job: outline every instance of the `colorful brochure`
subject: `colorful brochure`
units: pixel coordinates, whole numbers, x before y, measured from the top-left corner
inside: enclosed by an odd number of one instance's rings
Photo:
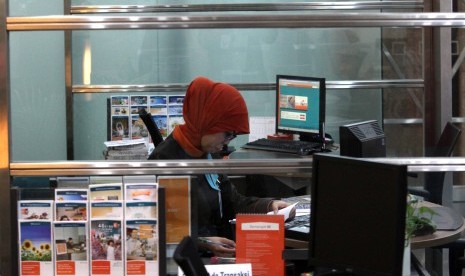
[[[158,254],[159,250],[158,235],[158,228],[157,221],[145,219],[146,220],[126,220],[126,231],[127,235],[126,242],[126,259],[126,275],[158,275]]]
[[[61,202],[55,202],[55,209],[56,213],[55,220],[58,221],[87,221],[88,216],[87,211],[87,201],[65,201]]]
[[[19,246],[19,275],[39,275],[48,276],[54,274],[53,251],[52,232],[52,221],[48,220],[18,220]]]
[[[52,221],[54,216],[53,207],[53,200],[19,200],[18,203],[18,220],[47,220]]]
[[[120,276],[124,275],[124,266],[122,258],[123,254],[123,244],[122,219],[103,219],[101,220],[91,220],[90,225],[91,231],[90,229],[91,267],[91,275],[103,275]]]
[[[55,266],[55,275],[59,276],[64,275],[86,276],[89,275],[89,254],[87,223],[83,221],[81,222],[75,222],[59,221],[54,223]]]

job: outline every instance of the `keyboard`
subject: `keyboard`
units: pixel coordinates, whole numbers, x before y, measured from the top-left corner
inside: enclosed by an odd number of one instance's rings
[[[306,214],[304,215],[296,216],[294,219],[288,222],[285,222],[285,237],[287,238],[305,241],[309,241],[310,229],[310,214]]]
[[[301,155],[309,155],[322,150],[322,143],[303,141],[279,140],[271,140],[264,138],[262,138],[257,140],[250,142],[242,146],[242,148],[249,149],[267,150],[271,151],[282,152]]]

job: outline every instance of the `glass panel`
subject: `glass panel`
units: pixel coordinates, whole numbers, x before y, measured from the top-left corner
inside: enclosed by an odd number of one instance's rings
[[[140,30],[73,31],[73,79],[75,84],[134,84],[188,82],[198,75],[203,75],[219,81],[236,83],[273,82],[276,74],[288,74],[325,77],[329,80],[372,80],[381,79],[380,28],[365,28],[361,29],[238,29]]]
[[[375,80],[388,79],[422,78],[422,54],[417,51],[419,45],[416,40],[404,40],[413,33],[418,37],[422,36],[422,29],[395,30],[395,35],[383,29],[383,36],[388,37],[383,53],[379,48],[379,29],[367,29],[368,35],[348,29],[327,29],[303,30],[283,29],[261,30],[195,30],[73,31],[73,80],[82,85],[84,75],[90,72],[90,84],[144,84],[189,83],[196,75],[205,75],[215,80],[233,83],[274,83],[276,74],[291,74],[309,76],[325,76],[330,83],[342,80]],[[12,138],[13,160],[45,160],[66,159],[66,124],[64,52],[64,32],[13,32],[10,37],[12,105]],[[107,130],[108,124],[106,101],[111,95],[106,93],[102,95],[74,94],[73,114],[75,159],[80,160],[102,159],[103,142],[108,140]],[[327,131],[338,141],[338,126],[344,123],[370,119],[382,120],[382,94],[376,89],[327,89]],[[384,118],[421,118],[422,100],[422,91],[404,93],[395,89],[384,97]],[[275,91],[243,91],[251,116],[275,116]],[[401,107],[403,97],[408,97],[414,106],[414,115],[388,113]],[[83,70],[85,45],[91,45],[90,71]],[[248,141],[248,136],[243,136],[231,144],[237,148]],[[208,37],[208,31],[218,40]]]
[[[8,3],[9,11],[9,16],[32,16],[55,15],[62,15],[64,10],[64,2],[66,1],[60,0],[51,0],[46,2],[42,1],[29,1],[15,0],[5,1]]]
[[[388,156],[408,157],[413,156],[423,156],[423,126],[421,122],[423,118],[423,111],[424,101],[422,89],[415,89],[385,89],[383,95],[384,106],[383,104],[384,119],[391,123],[385,124],[385,131],[387,138],[387,144]],[[413,122],[408,125],[407,121]]]
[[[66,160],[66,118],[64,52],[64,32],[12,32],[10,36],[10,78],[11,100],[11,137],[12,161],[25,160]]]

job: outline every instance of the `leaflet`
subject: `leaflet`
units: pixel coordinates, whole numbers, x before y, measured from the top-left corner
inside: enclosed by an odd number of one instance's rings
[[[126,202],[125,217],[127,219],[156,219],[158,218],[157,213],[157,203],[155,202],[148,202],[133,201],[129,202]]]
[[[52,228],[52,222],[48,220],[18,220],[19,246],[19,251],[20,255],[19,266],[19,271],[20,275],[42,275],[46,276],[53,275],[54,271],[53,257]]]
[[[55,264],[55,275],[59,276],[64,275],[86,276],[89,275],[89,254],[87,223],[83,221],[79,222],[60,221],[54,223]]]
[[[103,219],[101,220],[91,220],[90,244],[91,250],[91,275],[99,275],[124,276],[124,268],[122,258],[123,247],[122,238],[122,219]]]
[[[156,202],[157,200],[157,189],[158,185],[153,183],[149,184],[150,183],[127,183],[129,184],[125,184],[125,200],[128,201],[147,201]]]
[[[158,275],[158,254],[159,250],[158,235],[158,226],[156,220],[126,220],[126,232],[128,236],[126,240],[126,259],[126,275]]]
[[[90,201],[98,201],[123,200],[122,185],[121,183],[116,183],[114,184],[93,184],[89,185],[90,195]]]
[[[88,199],[88,189],[55,189],[55,201],[87,201]]]
[[[19,200],[18,203],[18,220],[45,220],[52,221],[54,212],[53,211],[53,200]]]
[[[90,215],[92,219],[98,219],[113,218],[122,219],[123,217],[123,202],[121,201],[104,201],[102,202],[91,202],[90,205]]]
[[[61,202],[55,202],[55,209],[56,213],[55,220],[58,221],[87,221],[88,216],[87,213],[87,201],[65,201]]]
[[[237,214],[236,219],[236,263],[252,263],[252,271],[254,276],[268,275],[285,276],[285,266],[282,257],[282,253],[284,249],[284,220],[282,215],[252,214]]]

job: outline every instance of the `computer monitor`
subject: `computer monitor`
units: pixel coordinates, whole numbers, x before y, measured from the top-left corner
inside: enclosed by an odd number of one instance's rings
[[[387,164],[368,161],[361,159],[331,155],[314,154],[313,159],[313,171],[311,189],[311,208],[309,254],[309,265],[314,268],[335,269],[338,273],[350,275],[402,275],[405,232],[405,227],[407,192],[407,169],[405,165]]]
[[[376,120],[370,120],[368,121],[358,122],[341,126],[339,127],[340,149],[340,154],[344,156],[359,157],[386,157],[386,146],[385,135],[382,129]]]
[[[300,134],[300,141],[313,140],[320,137],[322,142],[324,135],[325,107],[325,78],[282,75],[277,75],[276,78],[276,133]]]

